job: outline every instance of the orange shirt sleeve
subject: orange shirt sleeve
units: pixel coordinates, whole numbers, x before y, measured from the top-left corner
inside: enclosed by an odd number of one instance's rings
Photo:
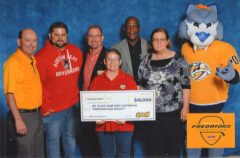
[[[15,60],[10,60],[12,59],[8,60],[4,65],[3,70],[3,78],[4,90],[4,94],[9,93],[14,93],[16,92],[17,82],[17,81],[19,77],[18,72],[19,72],[19,68],[18,64],[19,65],[17,61]]]

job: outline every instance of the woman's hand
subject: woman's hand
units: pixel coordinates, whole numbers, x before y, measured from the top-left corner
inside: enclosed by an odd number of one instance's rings
[[[126,122],[127,121],[121,120],[115,120],[114,122],[120,125],[124,125]]]
[[[187,115],[189,112],[189,108],[190,94],[190,89],[183,89],[182,93],[183,91],[183,107],[181,111],[181,119],[182,121],[186,121],[187,119]]]
[[[189,108],[187,107],[183,107],[181,111],[181,119],[182,121],[186,121],[187,119],[187,115],[189,112]]]
[[[103,120],[99,120],[101,121],[96,121],[96,125],[98,126],[103,124],[107,121]]]

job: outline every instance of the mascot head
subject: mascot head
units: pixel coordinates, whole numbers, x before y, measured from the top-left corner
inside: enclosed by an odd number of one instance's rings
[[[187,9],[187,15],[185,20],[180,24],[180,28],[179,37],[185,39],[190,40],[194,47],[194,51],[202,49],[207,50],[208,46],[215,40],[221,40],[223,36],[223,29],[222,24],[218,21],[217,16],[217,7],[214,5],[208,6],[200,5],[202,4],[196,5],[190,4]]]

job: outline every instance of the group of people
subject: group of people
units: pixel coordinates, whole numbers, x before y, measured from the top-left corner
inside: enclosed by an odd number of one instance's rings
[[[33,56],[33,54],[37,49],[37,35],[35,31],[29,28],[24,29],[19,32],[17,42],[18,46],[17,51],[8,58],[3,68],[3,74],[4,92],[9,110],[7,121],[9,125],[9,130],[12,133],[11,140],[16,140],[17,149],[16,154],[17,157],[45,157],[45,143],[46,145],[47,157],[60,157],[60,137],[62,140],[62,144],[66,157],[75,157],[75,148],[76,144],[75,133],[75,119],[74,115],[76,112],[75,108],[76,108],[79,102],[79,95],[78,80],[81,69],[83,57],[83,54],[79,48],[72,44],[68,43],[68,28],[63,22],[54,22],[49,29],[49,38],[43,48],[41,49]],[[45,134],[46,142],[44,139],[44,132]]]
[[[186,121],[189,110],[190,92],[190,69],[188,64],[180,53],[170,50],[172,45],[167,30],[163,28],[156,28],[152,33],[150,37],[150,44],[144,39],[139,36],[141,29],[139,20],[135,17],[131,16],[126,19],[123,29],[127,37],[109,49],[105,48],[102,43],[105,38],[99,25],[93,25],[89,27],[86,37],[89,48],[84,54],[79,48],[68,42],[68,28],[63,22],[56,22],[51,25],[49,29],[49,38],[44,46],[33,57],[33,53],[37,50],[37,34],[31,29],[24,29],[19,32],[17,41],[18,47],[16,52],[8,58],[4,66],[3,71],[4,93],[6,97],[7,104],[10,110],[8,114],[8,123],[15,132],[15,137],[17,144],[17,157],[45,157],[45,152],[44,142],[45,142],[47,157],[52,158],[61,157],[60,145],[62,140],[62,145],[65,157],[76,157],[75,153],[76,143],[76,133],[75,124],[80,125],[75,118],[79,104],[79,90],[89,91],[108,90],[156,90],[156,121],[148,121],[143,123],[137,128],[136,135],[140,134],[143,130],[147,130],[143,145],[147,157],[180,157],[181,151],[181,146],[184,141],[184,121]],[[90,147],[92,143],[99,144],[102,157],[107,158],[111,157],[126,158],[130,157],[131,147],[134,128],[134,123],[130,121],[117,120],[111,121],[100,120],[93,124],[89,123],[83,127],[87,136],[82,142],[90,145],[86,147],[87,156],[91,156],[95,149]],[[46,141],[44,141],[44,132]]]

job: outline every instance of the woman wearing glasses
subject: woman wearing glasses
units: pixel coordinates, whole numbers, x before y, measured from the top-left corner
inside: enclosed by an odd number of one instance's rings
[[[147,134],[146,151],[147,157],[180,157],[180,148],[182,142],[183,144],[184,125],[183,121],[185,121],[189,108],[190,86],[190,70],[188,64],[180,54],[168,49],[171,47],[171,42],[168,33],[165,29],[161,28],[157,28],[152,32],[151,37],[151,43],[152,47],[151,54],[147,55],[142,61],[139,67],[138,76],[139,81],[141,84],[141,89],[148,90],[156,90],[156,121],[147,122],[143,128],[148,130]]]
[[[100,144],[101,152],[103,158],[115,158],[116,156],[119,158],[130,158],[130,151],[131,145],[132,135],[134,128],[133,122],[127,122],[122,120],[108,121],[102,120],[100,121],[96,121],[96,130],[98,138]],[[90,86],[90,91],[102,91],[123,90],[137,90],[137,85],[133,78],[129,75],[125,73],[120,69],[121,61],[121,56],[119,52],[115,49],[111,49],[106,52],[104,62],[106,69],[102,74],[95,77],[92,82]]]

